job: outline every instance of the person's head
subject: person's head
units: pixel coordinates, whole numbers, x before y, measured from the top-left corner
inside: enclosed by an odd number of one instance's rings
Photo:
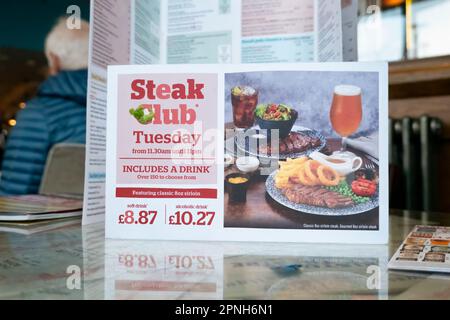
[[[62,71],[68,70],[67,71],[87,68],[88,64],[89,38],[89,23],[82,20],[80,29],[70,29],[67,27],[65,18],[60,18],[56,24],[48,34],[45,43],[45,54],[46,54],[49,66],[49,72],[52,76]]]

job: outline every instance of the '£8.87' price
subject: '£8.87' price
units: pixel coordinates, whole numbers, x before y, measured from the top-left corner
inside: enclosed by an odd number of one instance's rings
[[[130,211],[127,211],[123,214],[119,215],[119,218],[118,223],[121,224],[126,224],[131,225],[129,224],[143,225],[152,224],[154,223],[157,216],[157,211],[151,211],[143,210],[139,212],[136,217],[134,211],[128,210]]]
[[[169,225],[190,225],[209,226],[212,224],[215,216],[215,212],[205,212],[201,211],[194,213],[187,211],[176,211],[174,215],[169,216]]]

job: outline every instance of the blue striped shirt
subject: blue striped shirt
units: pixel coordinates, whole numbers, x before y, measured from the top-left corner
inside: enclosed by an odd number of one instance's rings
[[[7,141],[5,150],[0,183],[0,195],[36,194],[38,191],[49,150],[55,144],[63,142],[85,143],[86,127],[86,108],[87,70],[78,71],[64,71],[46,80],[40,87],[36,97],[27,103],[27,107],[18,113],[16,126],[12,129]]]

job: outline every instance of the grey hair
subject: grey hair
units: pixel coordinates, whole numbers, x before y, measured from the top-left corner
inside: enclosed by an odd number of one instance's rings
[[[81,29],[68,29],[65,17],[59,19],[47,36],[45,43],[45,52],[50,64],[51,63],[50,54],[56,55],[59,58],[62,70],[74,70],[87,68],[88,64],[89,40],[89,23],[83,20],[81,22]]]

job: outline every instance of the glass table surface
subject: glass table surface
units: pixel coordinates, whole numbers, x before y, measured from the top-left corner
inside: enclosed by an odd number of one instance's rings
[[[81,227],[79,219],[70,225],[53,230],[27,234],[0,232],[0,299],[450,299],[450,275],[441,274],[398,271],[388,271],[387,266],[389,259],[414,225],[450,225],[450,214],[410,212],[392,210],[390,217],[390,241],[388,245],[362,245],[210,242],[105,240],[103,224]]]

